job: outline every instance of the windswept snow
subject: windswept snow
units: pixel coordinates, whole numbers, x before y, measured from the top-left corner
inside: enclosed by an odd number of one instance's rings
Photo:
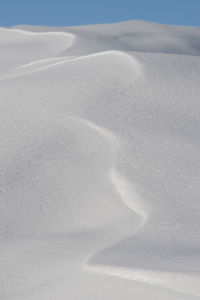
[[[200,28],[170,26],[138,21],[124,23],[63,28],[22,26],[0,30],[0,194],[0,300],[109,300],[113,299],[168,300],[200,299],[200,100]]]

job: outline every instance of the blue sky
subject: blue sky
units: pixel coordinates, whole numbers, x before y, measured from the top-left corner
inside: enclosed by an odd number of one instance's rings
[[[21,24],[44,25],[66,26],[87,24],[106,23],[110,23],[134,19],[138,19],[169,24],[175,24],[196,26],[200,26],[200,0],[0,0],[0,26],[8,27],[14,25]]]

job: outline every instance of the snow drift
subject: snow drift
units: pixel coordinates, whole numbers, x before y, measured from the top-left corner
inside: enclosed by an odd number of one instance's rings
[[[200,28],[170,26],[138,21],[124,23],[62,28],[21,26],[8,29],[0,28],[0,164],[1,168],[0,197],[0,300],[29,300],[134,299],[199,299],[200,295],[200,151],[200,80]]]

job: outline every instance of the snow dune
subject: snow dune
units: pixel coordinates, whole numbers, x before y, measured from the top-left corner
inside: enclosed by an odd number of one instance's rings
[[[0,300],[25,300],[134,299],[200,299],[200,190],[199,186],[200,172],[200,105],[199,101],[200,91],[200,28],[170,26],[138,21],[124,23],[63,28],[22,26],[8,29],[0,29],[0,167],[1,172],[0,191]]]

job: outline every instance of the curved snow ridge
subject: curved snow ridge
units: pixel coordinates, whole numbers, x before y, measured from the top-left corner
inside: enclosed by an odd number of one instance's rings
[[[135,213],[141,217],[140,223],[135,227],[133,226],[130,231],[129,224],[128,226],[129,220],[126,224],[121,224],[121,227],[127,226],[126,234],[122,229],[121,234],[115,235],[115,230],[113,225],[113,235],[111,231],[110,240],[105,243],[103,242],[101,247],[89,255],[83,267],[86,271],[91,268],[96,268],[96,263],[92,262],[94,257],[99,254],[107,248],[118,243],[131,236],[140,230],[144,226],[148,219],[147,212],[146,214],[145,208],[142,204],[142,200],[136,191],[131,183],[126,178],[121,175],[117,169],[117,154],[120,147],[120,139],[109,130],[98,125],[88,120],[79,118],[78,120],[84,125],[85,125],[96,131],[99,134],[109,143],[112,148],[113,155],[113,159],[109,173],[109,178],[113,185],[123,204],[134,213],[132,217],[133,218],[135,217]],[[121,222],[125,221],[121,221],[119,217],[119,226]],[[129,218],[128,214],[126,218]]]
[[[193,274],[189,275],[177,272],[160,271],[156,270],[140,269],[134,268],[136,269],[130,269],[122,267],[115,266],[101,265],[96,264],[92,265],[88,265],[87,269],[92,272],[106,274],[104,275],[109,275],[122,278],[124,279],[131,280],[138,282],[142,282],[153,285],[181,292],[191,295],[196,296],[200,296],[200,276]]]
[[[99,134],[108,142],[109,142],[112,148],[113,152],[113,165],[111,169],[110,170],[109,177],[121,199],[125,205],[126,206],[131,210],[132,210],[141,216],[143,220],[141,224],[137,230],[144,225],[148,218],[147,214],[145,211],[145,209],[140,202],[140,198],[132,186],[125,177],[122,176],[117,169],[117,153],[120,146],[120,139],[109,130],[98,125],[88,120],[84,119],[78,117],[79,122],[89,127],[93,130],[94,130]]]
[[[8,28],[10,29],[3,28],[3,30],[11,32],[13,32],[29,36],[60,36],[66,38],[67,38],[67,42],[72,45],[75,39],[76,39],[76,35],[68,32],[60,31],[54,31],[42,32],[38,32],[30,31],[22,29],[18,29]]]
[[[38,32],[30,31],[22,29],[15,29],[11,28],[13,29],[4,29],[7,30],[20,33],[27,35],[58,35],[67,36],[73,39],[76,36],[73,34],[68,32],[60,31],[56,31],[42,32]]]
[[[0,69],[1,77],[11,77],[12,72],[16,73],[16,68],[33,63],[44,60],[48,58],[58,58],[62,55],[63,51],[66,51],[73,46],[76,37],[74,34],[65,32],[31,32],[19,29],[4,29],[0,31]],[[12,53],[10,50],[12,47]],[[15,55],[12,54],[14,51]],[[34,46],[34,51],[32,49]]]
[[[70,48],[71,48],[77,38],[78,37],[74,34],[67,32],[58,31],[40,32],[36,32],[30,31],[19,29],[8,29],[11,31],[19,33],[30,36],[42,36],[46,37],[50,36],[54,37],[63,37],[67,43],[67,48],[61,51],[61,53],[65,50],[65,51]]]
[[[21,29],[10,29],[2,28],[1,31],[5,31],[9,33],[17,33],[28,36],[32,36],[53,37],[62,37],[64,38],[64,42],[67,42],[67,48],[70,48],[74,43],[77,37],[76,35],[68,32],[56,31],[43,32],[39,32],[29,31]],[[58,44],[57,45],[58,47]]]
[[[23,64],[10,71],[2,73],[4,74],[2,76],[1,74],[0,81],[2,81],[3,80],[17,78],[26,75],[39,72],[55,66],[62,65],[60,64],[65,63],[71,60],[74,57],[68,56],[70,57],[51,57],[43,59],[36,60],[26,64]]]
[[[0,80],[10,79],[20,77],[29,74],[40,72],[50,68],[56,67],[61,65],[79,61],[84,60],[97,58],[97,59],[105,57],[111,57],[116,59],[116,63],[120,63],[123,68],[125,66],[122,64],[128,64],[134,72],[134,77],[142,77],[144,72],[144,68],[142,64],[132,55],[126,53],[126,52],[115,50],[110,50],[108,51],[104,51],[90,54],[81,56],[73,56],[57,57],[41,59],[25,64],[21,65],[16,68],[3,74],[0,78]]]
[[[140,198],[130,182],[118,172],[117,168],[113,168],[110,173],[110,177],[118,192],[125,205],[137,213],[141,216],[143,220],[140,225],[137,229],[138,230],[146,223],[148,219],[148,215],[147,214]]]
[[[66,57],[53,57],[37,60],[24,65],[22,65],[16,68],[17,69],[23,69],[31,67],[35,67],[35,66],[39,65],[39,68],[35,71],[42,69],[41,65],[42,66],[48,66],[46,67],[51,66],[57,63],[58,63],[58,64],[72,59],[76,56],[70,56]]]
[[[143,66],[135,56],[127,53],[128,52],[116,50],[107,50],[105,51],[96,52],[91,54],[76,57],[71,60],[72,61],[79,61],[87,59],[93,59],[98,58],[96,59],[104,58],[108,57],[110,60],[111,62],[112,57],[117,65],[118,63],[123,70],[128,65],[130,69],[132,69],[134,73],[134,79],[137,77],[142,77],[144,73],[144,68]]]
[[[137,71],[137,75],[142,75],[143,73],[143,66],[134,56],[127,53],[123,51],[113,50],[109,50],[107,51],[103,51],[85,55],[77,56],[65,56],[61,57],[47,58],[40,60],[35,61],[18,67],[17,69],[25,68],[27,67],[31,67],[36,64],[44,64],[44,66],[42,66],[35,70],[36,72],[44,70],[50,67],[53,67],[58,65],[76,61],[78,61],[93,58],[97,58],[105,56],[111,56],[115,58],[124,59],[122,60],[127,60],[127,62],[132,63]]]
[[[133,228],[134,221],[129,225],[127,219],[134,218],[133,207],[126,209],[126,201],[117,195],[118,192],[117,187],[113,188],[109,174],[116,165],[117,153],[120,146],[120,140],[113,132],[88,120],[75,115],[60,114],[59,118],[55,118],[55,123],[63,128],[63,138],[70,133],[75,140],[76,147],[73,148],[73,139],[67,139],[63,141],[53,135],[53,140],[55,144],[53,147],[57,155],[53,160],[56,164],[56,170],[60,168],[58,152],[61,151],[65,154],[70,151],[65,145],[69,147],[71,141],[73,153],[77,151],[82,158],[82,154],[91,148],[95,148],[89,154],[89,158],[95,155],[97,161],[101,160],[102,155],[102,164],[105,164],[101,171],[102,175],[97,182],[101,184],[100,180],[105,180],[106,184],[105,194],[98,186],[89,173],[89,181],[86,181],[86,189],[89,190],[91,185],[95,185],[95,193],[89,200],[85,198],[80,189],[79,193],[77,203],[74,207],[72,202],[67,203],[67,197],[68,189],[67,182],[67,177],[63,179],[66,190],[66,195],[60,200],[59,190],[64,187],[57,189],[50,180],[48,183],[56,193],[57,208],[51,209],[50,193],[46,197],[47,200],[42,212],[40,207],[40,215],[36,214],[39,231],[42,231],[42,238],[32,232],[36,232],[28,226],[32,223],[34,227],[34,206],[39,204],[41,197],[37,195],[37,191],[33,189],[31,193],[35,196],[27,205],[26,209],[20,217],[21,220],[28,212],[32,212],[21,226],[23,229],[26,223],[29,229],[25,236],[30,235],[30,239],[25,239],[23,234],[17,235],[17,230],[15,233],[19,239],[16,245],[11,243],[6,249],[10,251],[9,262],[6,252],[1,253],[4,264],[4,277],[5,289],[2,289],[2,295],[9,293],[10,289],[19,292],[41,287],[41,285],[65,275],[68,269],[76,269],[81,270],[86,258],[100,251],[102,247],[108,247],[112,243],[116,243],[138,228],[138,224]],[[63,219],[64,223],[64,230],[56,229],[63,216],[59,216],[59,210],[65,211],[65,205],[69,205],[70,210],[69,214],[65,214]],[[49,166],[47,173],[43,174],[48,180],[54,167],[49,163],[47,151],[44,151],[44,158]],[[72,153],[71,157],[63,156],[60,162],[64,170],[66,167],[65,161],[70,165],[70,160],[76,160]],[[53,223],[54,232],[52,232],[52,225],[42,221],[49,209],[53,211],[53,214],[47,218]],[[79,219],[83,214],[88,221],[92,228],[84,227],[84,222]],[[75,222],[75,227],[83,231],[82,233],[73,231],[73,223],[71,229],[71,233],[67,230],[72,222]],[[44,133],[41,139],[45,146],[52,149],[51,143],[47,144]],[[100,172],[101,165],[98,161],[96,173],[92,173],[94,178]],[[83,173],[87,177],[86,170],[95,166],[88,167],[88,160]],[[73,178],[84,181],[84,178],[79,177],[74,173]],[[36,175],[42,183],[43,179],[39,171]],[[88,202],[84,210],[82,206],[86,199]],[[56,220],[52,221],[55,210],[57,215]],[[12,224],[17,228],[17,217]],[[27,156],[24,153],[23,162],[26,163]],[[36,151],[35,157],[42,157]],[[102,199],[98,197],[98,193],[102,193]],[[115,228],[117,223],[118,231],[116,235]],[[51,230],[49,233],[46,227],[48,225]],[[92,216],[96,214],[100,221]],[[11,277],[11,272],[18,275]],[[46,257],[53,259],[50,263]],[[39,132],[43,131],[42,123]],[[77,171],[81,173],[81,165]],[[56,178],[57,174],[53,172],[53,176]],[[22,189],[26,189],[26,184],[24,184]],[[80,222],[80,226],[76,224],[77,221]],[[115,193],[109,193],[110,189]],[[104,207],[107,207],[107,215]],[[123,226],[126,231],[121,230]],[[114,195],[113,199],[108,198]],[[31,239],[32,234],[35,240]],[[24,262],[29,261],[28,265]],[[28,168],[31,169],[31,163]],[[80,144],[82,149],[79,149]],[[85,163],[80,162],[80,165]]]

